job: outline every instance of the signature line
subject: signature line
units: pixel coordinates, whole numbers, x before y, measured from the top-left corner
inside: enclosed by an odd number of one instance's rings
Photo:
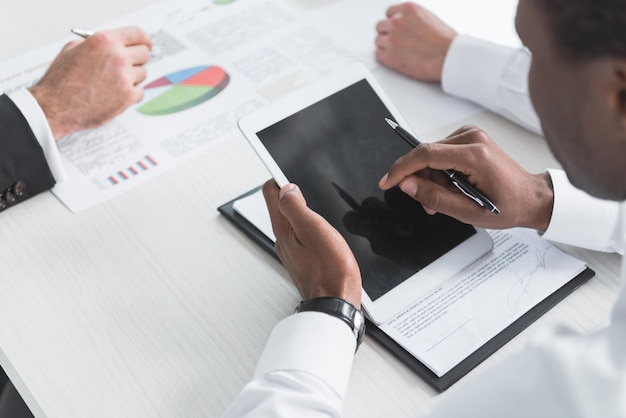
[[[473,318],[470,318],[465,322],[452,331],[426,350],[426,352],[429,352],[454,334],[462,328],[467,324],[473,320]]]

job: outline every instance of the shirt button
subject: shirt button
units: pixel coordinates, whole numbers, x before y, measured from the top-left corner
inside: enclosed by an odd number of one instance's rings
[[[4,196],[5,196],[6,202],[11,203],[15,202],[16,198],[16,196],[11,189],[9,189],[5,191]]]
[[[12,190],[14,194],[18,197],[22,196],[24,193],[26,189],[26,184],[24,181],[20,180],[13,185]]]

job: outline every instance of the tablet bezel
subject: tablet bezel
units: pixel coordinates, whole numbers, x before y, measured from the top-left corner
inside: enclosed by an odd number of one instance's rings
[[[410,131],[409,126],[366,67],[359,63],[353,63],[343,69],[276,101],[241,118],[238,122],[239,128],[279,186],[284,186],[290,182],[258,136],[258,132],[355,83],[365,79],[398,123]],[[380,324],[390,319],[401,310],[417,300],[422,295],[453,276],[491,250],[494,244],[486,231],[475,227],[475,234],[380,297],[376,301],[372,301],[363,288],[362,305],[368,316],[374,323]]]

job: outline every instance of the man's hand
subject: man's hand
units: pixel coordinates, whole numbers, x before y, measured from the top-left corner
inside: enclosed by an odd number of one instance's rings
[[[293,184],[286,185],[280,191],[274,180],[264,183],[263,192],[268,208],[276,240],[275,246],[277,253],[293,280],[303,300],[325,296],[332,296],[344,299],[358,308],[361,304],[361,275],[354,256],[343,237],[322,217],[308,208],[305,200],[299,188]]]
[[[55,140],[80,130],[98,127],[124,111],[128,106],[141,100],[143,96],[143,89],[137,86],[146,78],[146,70],[143,65],[148,61],[152,45],[148,34],[136,27],[126,27],[118,29],[98,32],[85,40],[72,41],[66,45],[52,63],[43,78],[31,88],[31,92],[42,108],[48,120]]]
[[[554,196],[550,179],[547,173],[533,175],[524,170],[490,139],[485,132],[473,126],[464,126],[440,142],[420,145],[396,161],[385,176],[380,181],[379,185],[384,191],[398,184],[403,191],[421,203],[426,211],[431,214],[439,212],[453,217],[465,223],[481,227],[499,229],[514,227],[527,227],[542,231],[546,229],[551,218]],[[493,202],[500,210],[501,214],[495,214],[478,205],[459,191],[444,174],[436,170],[451,169],[464,174],[472,184]]]
[[[387,19],[378,23],[376,29],[378,33],[375,41],[376,47],[376,57],[383,65],[416,79],[426,81],[441,82],[444,60],[450,45],[457,32],[447,25],[427,9],[415,3],[404,3],[389,8],[387,12]]]

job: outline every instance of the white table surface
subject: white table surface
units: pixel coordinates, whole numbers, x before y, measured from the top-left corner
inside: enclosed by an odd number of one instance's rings
[[[0,362],[37,417],[218,417],[250,378],[257,360],[274,325],[292,311],[299,298],[283,268],[217,213],[217,206],[263,182],[269,175],[242,138],[225,144],[113,200],[75,215],[48,191],[0,215]],[[420,417],[458,386],[440,396],[368,337],[356,357],[344,411],[346,417]],[[24,0],[2,4],[0,60],[4,61],[30,49],[67,38],[69,27],[90,28],[154,2],[150,0],[64,1]],[[529,337],[544,327],[561,322],[579,330],[591,330],[606,323],[619,285],[619,256],[564,248],[587,261],[598,275],[474,370],[466,379],[524,347]],[[485,128],[510,154],[532,172],[557,165],[542,139],[487,112],[467,120]],[[422,135],[436,139],[450,133],[457,124]]]

